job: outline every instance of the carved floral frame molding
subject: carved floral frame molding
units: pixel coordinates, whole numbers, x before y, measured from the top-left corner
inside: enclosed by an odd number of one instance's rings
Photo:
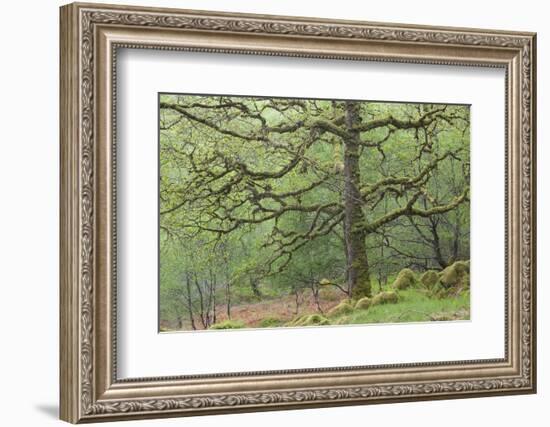
[[[535,80],[535,34],[529,33],[431,27],[287,17],[236,14],[90,4],[73,4],[61,7],[61,82],[60,89],[61,183],[60,355],[61,418],[72,423],[80,422],[324,406],[390,402],[534,392],[536,388],[535,291]],[[506,68],[506,199],[506,338],[504,359],[360,367],[349,367],[186,377],[117,380],[116,373],[116,188],[114,180],[116,161],[114,148],[116,131],[116,50],[122,47],[291,56],[498,67]]]

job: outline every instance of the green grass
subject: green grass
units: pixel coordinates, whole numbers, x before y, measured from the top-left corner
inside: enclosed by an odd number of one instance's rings
[[[340,324],[357,324],[380,323],[409,322],[413,322],[437,320],[469,320],[470,305],[469,296],[462,294],[456,297],[450,297],[441,299],[431,298],[419,289],[408,289],[399,292],[399,302],[395,304],[388,304],[372,306],[365,310],[355,310],[350,314],[343,316],[337,316],[331,319],[331,323]]]
[[[430,294],[425,288],[418,284],[406,289],[398,291],[392,288],[393,280],[388,280],[388,284],[382,287],[382,291],[390,291],[398,293],[398,303],[391,303],[375,304],[363,309],[354,309],[356,301],[350,301],[349,310],[330,310],[321,315],[315,311],[303,312],[295,320],[288,321],[280,312],[266,311],[262,317],[256,321],[253,327],[266,328],[335,325],[396,323],[465,320],[470,320],[470,301],[469,292],[438,298]],[[225,320],[211,326],[210,329],[236,329],[247,328],[246,320],[234,319],[232,320]],[[257,299],[249,288],[242,287],[240,297],[244,299]],[[379,294],[380,288],[377,282],[373,281],[373,295]],[[340,307],[343,303],[344,299],[336,299],[335,304]],[[266,301],[273,300],[278,301],[275,297],[264,295]],[[311,316],[317,316],[323,319],[319,320]]]

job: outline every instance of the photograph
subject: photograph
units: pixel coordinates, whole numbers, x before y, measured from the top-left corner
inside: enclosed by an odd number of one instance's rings
[[[72,424],[150,419],[156,425],[162,417],[231,416],[250,425],[280,425],[287,410],[370,405],[368,420],[393,425],[403,420],[423,419],[413,413],[423,401],[439,401],[428,409],[433,419],[445,419],[460,404],[464,417],[452,419],[461,425],[479,423],[479,411],[467,399],[494,396],[481,406],[483,414],[501,414],[498,422],[510,425],[536,423],[544,405],[536,394],[538,361],[545,346],[536,333],[545,311],[537,309],[537,70],[546,59],[537,54],[542,13],[522,18],[518,7],[498,12],[502,22],[495,21],[494,4],[454,8],[453,13],[416,4],[408,8],[361,7],[359,2],[298,7],[295,1],[232,6],[218,1],[127,6],[121,4],[67,3],[46,19],[47,5],[27,14],[33,27],[58,26],[58,31],[42,31],[43,50],[27,44],[33,55],[21,55],[23,44],[14,42],[16,64],[59,68],[59,84],[22,75],[25,84],[13,84],[10,150],[36,142],[40,152],[48,130],[59,133],[59,146],[47,151],[54,156],[5,155],[15,169],[6,182],[28,180],[28,191],[19,184],[6,186],[22,197],[5,212],[27,217],[25,229],[41,224],[40,231],[58,233],[47,248],[34,248],[52,257],[51,243],[59,247],[58,260],[34,256],[59,276],[58,293],[43,286],[44,269],[13,263],[17,279],[28,270],[40,272],[36,297],[41,326],[49,318],[60,341],[29,378],[42,385],[43,374],[59,376],[48,387],[55,392],[59,418]],[[49,108],[28,126],[29,99],[58,102],[58,121]],[[58,209],[46,209],[41,198],[55,199],[44,187],[44,177],[57,170]],[[27,233],[5,220],[20,244],[12,247],[9,254],[29,248]],[[18,342],[31,343],[21,353],[34,355],[41,342],[20,339],[21,330],[35,330],[36,324],[14,328]],[[290,420],[291,425],[332,425],[344,421],[340,411],[328,423],[324,410],[319,422]],[[530,404],[510,412],[497,405],[514,394]],[[9,298],[8,318],[26,322],[16,303],[29,298]],[[42,163],[28,168],[45,173],[21,173],[21,158]],[[59,218],[54,228],[40,223],[43,211]],[[21,145],[21,129],[38,131]],[[25,405],[14,407],[14,414],[31,413]],[[51,412],[42,399],[36,413]],[[7,279],[8,288],[29,290]]]
[[[208,94],[159,93],[159,260],[159,332],[349,325],[380,323],[455,321],[470,320],[470,105],[345,99],[327,99]]]

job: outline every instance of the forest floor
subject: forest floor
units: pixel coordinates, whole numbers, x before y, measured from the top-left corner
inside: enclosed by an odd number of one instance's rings
[[[320,312],[318,308],[311,292],[305,292],[299,297],[298,308],[296,302],[296,297],[293,295],[287,295],[280,297],[269,297],[258,302],[253,302],[241,305],[236,305],[231,308],[231,320],[241,320],[247,327],[252,328],[262,327],[262,321],[265,325],[265,319],[275,319],[280,321],[275,323],[285,323],[290,321],[298,316],[308,314]],[[335,294],[335,297],[320,299],[321,313],[326,313],[340,302],[341,296]],[[227,320],[228,318],[225,312],[225,306],[219,306],[219,310],[220,314],[217,319],[217,323]]]
[[[297,306],[295,295],[288,295],[277,297],[266,297],[261,300],[238,304],[231,306],[231,321],[239,324],[239,328],[255,328],[293,326],[290,322],[304,316],[318,314],[328,317],[328,324],[359,324],[438,321],[461,320],[470,320],[470,300],[469,293],[460,293],[446,296],[442,298],[434,298],[424,289],[416,287],[398,291],[399,300],[395,303],[372,306],[367,309],[355,309],[346,313],[327,315],[331,310],[346,300],[345,295],[336,289],[323,289],[320,300],[320,311],[310,290],[301,294]],[[216,310],[216,323],[220,324],[228,320],[225,305],[217,305]],[[174,326],[165,323],[160,325],[163,330],[175,330]],[[199,321],[195,321],[197,329],[204,329]],[[182,329],[187,330],[191,329],[189,324],[184,324]],[[386,291],[390,289],[385,287],[380,290]]]

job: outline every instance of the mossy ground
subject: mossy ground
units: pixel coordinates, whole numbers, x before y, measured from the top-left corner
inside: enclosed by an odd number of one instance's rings
[[[437,299],[432,298],[425,292],[418,289],[411,288],[399,292],[399,301],[394,304],[383,304],[371,306],[366,310],[355,310],[350,314],[346,315],[346,324],[392,323],[403,322],[414,322],[444,320],[469,320],[470,316],[470,304],[469,295],[465,294],[461,294],[456,297]],[[339,318],[330,319],[337,324]]]
[[[228,321],[223,315],[223,307],[220,307],[218,324],[211,326],[212,329],[268,328],[293,327],[309,327],[329,325],[339,325],[437,321],[454,320],[470,320],[470,299],[469,288],[462,286],[448,290],[442,288],[441,292],[423,285],[418,280],[418,286],[411,286],[406,289],[396,290],[393,285],[398,275],[388,278],[387,285],[381,286],[374,279],[372,283],[373,296],[369,298],[351,300],[333,287],[325,289],[321,298],[322,314],[318,309],[311,295],[305,294],[298,313],[295,312],[294,298],[292,295],[285,297],[265,296],[263,300],[234,306],[232,310],[232,320]],[[382,294],[397,293],[397,303],[394,299],[382,302],[378,296]],[[163,330],[175,330],[169,327],[163,327]]]
[[[248,325],[244,327],[303,327],[333,325],[371,324],[409,322],[421,322],[455,320],[470,320],[470,299],[468,291],[459,294],[435,299],[428,290],[420,287],[412,287],[398,292],[398,302],[375,303],[363,308],[345,298],[337,302],[333,309],[322,315],[314,312],[306,312],[285,321],[272,315],[268,315],[261,321],[254,325]],[[393,288],[389,285],[381,289],[383,294],[393,292]],[[376,295],[370,301],[376,301]]]
[[[210,326],[210,329],[218,329],[222,330],[227,329],[240,329],[246,327],[245,323],[243,321],[239,320],[224,320],[224,321],[214,324]]]

